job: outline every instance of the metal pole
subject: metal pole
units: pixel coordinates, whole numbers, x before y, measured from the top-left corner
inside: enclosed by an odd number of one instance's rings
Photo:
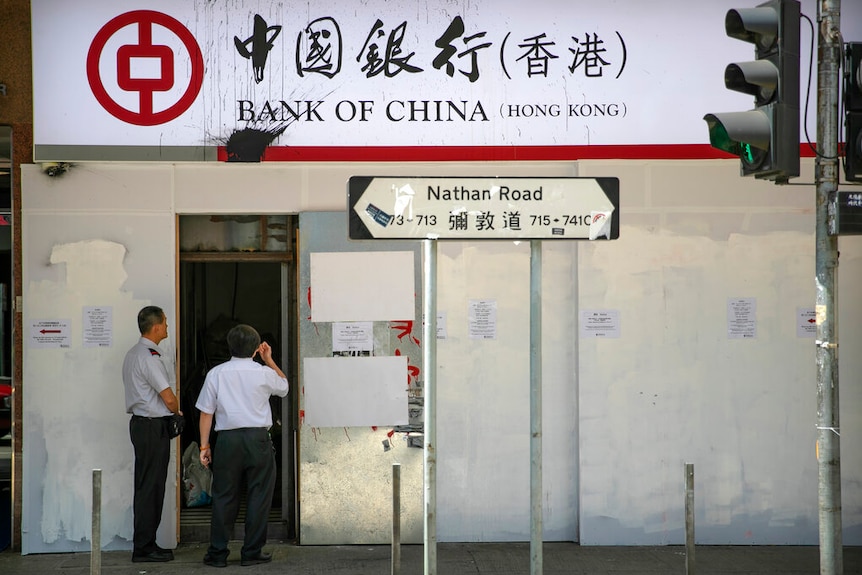
[[[540,240],[531,240],[530,279],[530,408],[531,438],[530,445],[531,469],[531,575],[541,575],[543,571],[543,523],[542,446],[542,300],[541,296],[542,254],[542,244]]]
[[[829,201],[838,184],[838,113],[839,69],[842,53],[840,30],[840,0],[820,0],[818,20],[818,70],[816,187],[816,321],[817,329],[816,352],[817,380],[817,438],[820,567],[821,575],[838,575],[843,573],[840,466],[840,429],[839,421],[838,342],[835,327],[835,277],[838,264],[837,237],[828,235]]]
[[[90,575],[100,575],[101,571],[101,544],[100,540],[101,528],[101,469],[94,469],[92,472],[92,513],[91,552]]]
[[[425,343],[423,350],[424,382],[424,471],[425,497],[424,538],[424,575],[437,575],[436,495],[436,343],[437,339],[436,328],[436,317],[437,313],[436,298],[437,248],[436,240],[426,239],[424,243],[424,304],[423,308],[424,322],[423,336]]]
[[[392,470],[392,491],[393,511],[392,522],[392,558],[391,575],[399,575],[401,570],[401,553],[400,542],[401,538],[400,513],[401,509],[400,488],[400,463],[393,463]]]
[[[686,463],[684,468],[685,472],[685,518],[686,540],[686,575],[695,575],[695,536],[694,513],[694,466],[690,463]]]

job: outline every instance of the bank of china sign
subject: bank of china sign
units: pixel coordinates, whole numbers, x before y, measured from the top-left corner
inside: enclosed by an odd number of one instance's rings
[[[135,160],[135,150],[155,150],[165,159],[172,159],[171,150],[196,150],[228,146],[241,155],[268,146],[285,149],[388,147],[549,147],[704,143],[703,110],[740,107],[720,84],[728,50],[684,49],[726,41],[722,27],[726,1],[692,2],[684,15],[676,2],[572,2],[568,0],[477,0],[455,3],[439,0],[418,3],[387,1],[249,2],[236,0],[73,2],[32,0],[36,159],[76,159],[76,150],[116,149],[106,157]]]

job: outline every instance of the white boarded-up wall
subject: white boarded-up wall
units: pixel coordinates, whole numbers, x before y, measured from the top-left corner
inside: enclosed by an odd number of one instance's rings
[[[125,352],[138,340],[137,313],[144,305],[160,305],[168,315],[169,337],[162,345],[172,356],[175,331],[174,217],[172,211],[169,167],[134,167],[73,170],[62,179],[51,179],[33,166],[23,166],[22,246],[24,303],[23,326],[46,320],[63,320],[68,326],[68,338],[48,347],[32,345],[29,328],[23,335],[23,477],[22,552],[29,553],[90,550],[93,469],[102,469],[102,542],[106,549],[131,548],[133,451],[129,437],[121,371]],[[112,338],[109,347],[88,347],[84,340],[84,310],[92,305],[110,309]],[[175,547],[176,537],[175,461],[172,461],[158,541],[163,547]]]
[[[581,175],[605,175],[609,169],[621,177],[622,232],[619,242],[583,245],[580,251],[580,307],[618,309],[622,326],[620,339],[580,341],[581,543],[610,545],[622,539],[634,545],[684,542],[684,462],[695,464],[697,542],[720,544],[817,544],[817,501],[815,340],[797,335],[797,308],[814,306],[814,187],[776,186],[738,177],[735,163],[639,163],[597,162],[581,164]],[[735,340],[728,335],[728,298],[750,298],[756,302],[756,338]],[[860,511],[855,488],[844,492],[845,543],[859,541]],[[860,399],[853,372],[843,368],[842,412],[854,426]],[[856,484],[861,472],[859,456],[845,442],[843,469],[846,486]],[[842,347],[851,357],[861,342],[842,332]],[[842,240],[842,260],[854,258],[854,242]],[[839,306],[854,305],[850,291],[844,291]],[[811,172],[804,170],[800,181],[812,181]],[[841,270],[845,282],[853,272]]]
[[[103,501],[103,543],[130,535],[131,457],[126,418],[115,394],[122,355],[137,335],[133,315],[143,302],[161,304],[174,317],[174,213],[295,213],[314,210],[344,211],[346,179],[353,175],[542,175],[617,176],[621,183],[621,239],[593,244],[545,243],[543,264],[546,539],[576,539],[585,544],[682,543],[683,463],[695,463],[698,543],[817,543],[817,483],[815,455],[816,389],[813,341],[796,337],[794,318],[798,306],[814,305],[814,186],[776,186],[739,177],[736,161],[608,162],[473,164],[155,165],[81,164],[61,178],[49,179],[35,166],[23,166],[24,319],[70,318],[76,334],[83,305],[112,305],[115,337],[111,349],[85,348],[73,339],[73,348],[42,355],[24,349],[24,546],[30,552],[88,549],[87,540],[53,539],[55,533],[79,536],[84,527],[68,520],[89,510],[89,479],[99,454],[120,467],[103,477],[105,493],[117,494]],[[441,541],[529,540],[528,246],[504,242],[440,244],[438,309],[446,312],[448,339],[438,341],[438,536]],[[862,545],[862,459],[852,447],[862,439],[862,386],[856,385],[862,370],[862,307],[854,293],[862,278],[862,246],[857,238],[842,238],[838,290],[844,543]],[[52,249],[86,240],[125,245],[125,283],[105,282],[97,265],[78,287],[66,285],[65,264],[50,264]],[[757,299],[757,337],[751,341],[727,340],[726,304],[732,296]],[[610,309],[620,312],[620,338],[600,341],[578,340],[578,309]],[[466,341],[468,302],[479,298],[497,301],[498,338],[490,341]],[[45,421],[63,428],[63,444],[57,444]],[[807,160],[800,181],[812,182],[812,161]],[[421,494],[404,493],[402,501],[421,501]],[[77,457],[63,457],[63,449],[74,449]],[[64,491],[45,492],[62,483]],[[52,288],[61,298],[45,297]]]

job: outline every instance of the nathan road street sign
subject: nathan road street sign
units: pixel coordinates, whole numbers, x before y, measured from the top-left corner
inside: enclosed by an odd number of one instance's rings
[[[354,240],[375,239],[532,240],[594,240],[617,239],[619,235],[619,179],[614,177],[586,178],[572,177],[393,177],[353,176],[348,181],[348,204],[349,238]]]

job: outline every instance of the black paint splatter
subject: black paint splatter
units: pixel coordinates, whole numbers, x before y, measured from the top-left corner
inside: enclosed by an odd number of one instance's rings
[[[268,130],[262,130],[251,128],[245,128],[241,130],[233,132],[227,141],[226,145],[227,159],[228,162],[260,162],[267,147],[279,136],[285,131],[286,125]]]

